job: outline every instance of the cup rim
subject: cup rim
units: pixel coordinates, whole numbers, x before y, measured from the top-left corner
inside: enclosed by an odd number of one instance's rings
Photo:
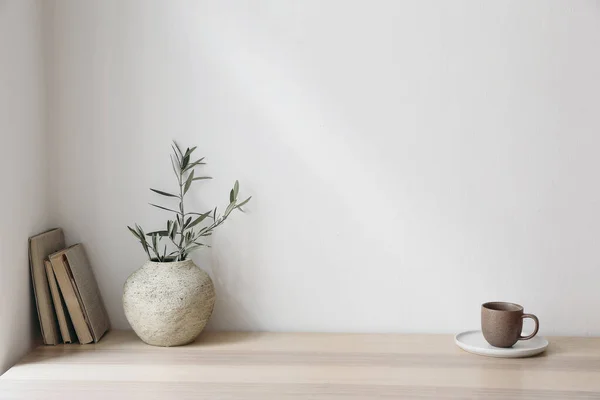
[[[523,312],[524,310],[523,306],[519,304],[514,303],[510,302],[498,301],[494,301],[490,302],[487,302],[482,304],[482,308],[483,308],[489,311],[504,312]],[[495,308],[501,306],[506,306],[506,305],[514,307],[516,309],[503,309]]]

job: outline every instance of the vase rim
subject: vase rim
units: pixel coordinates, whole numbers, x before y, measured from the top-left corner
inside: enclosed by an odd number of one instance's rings
[[[188,259],[180,261],[175,261],[163,262],[151,260],[147,260],[145,264],[148,265],[172,266],[179,266],[183,265],[194,264],[193,260],[191,259]]]

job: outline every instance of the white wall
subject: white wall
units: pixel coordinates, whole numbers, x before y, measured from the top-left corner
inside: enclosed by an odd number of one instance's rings
[[[540,317],[544,334],[600,334],[600,250],[600,112],[600,8],[596,1],[346,1],[120,1],[85,2],[57,0],[54,14],[51,125],[54,154],[53,223],[63,225],[71,242],[83,241],[89,250],[114,327],[127,328],[120,300],[123,282],[144,260],[144,254],[124,227],[137,221],[150,230],[167,218],[146,204],[158,200],[147,187],[174,188],[168,156],[171,137],[186,145],[197,145],[209,162],[206,171],[217,178],[194,193],[190,204],[203,211],[215,204],[226,205],[229,186],[239,177],[243,194],[255,196],[246,215],[237,215],[214,237],[212,250],[197,255],[195,261],[214,276],[219,296],[211,329],[295,330],[306,331],[451,332],[478,326],[480,302],[499,299],[520,302]]]
[[[39,328],[32,300],[28,258],[27,238],[32,235],[48,228],[48,215],[46,183],[47,165],[45,130],[43,67],[40,2],[31,0],[0,0],[0,134],[2,153],[0,160],[0,180],[2,187],[0,198],[0,374],[17,360],[29,349],[39,332]]]

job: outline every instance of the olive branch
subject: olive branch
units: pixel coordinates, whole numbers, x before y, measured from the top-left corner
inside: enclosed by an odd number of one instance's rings
[[[229,203],[223,214],[217,214],[217,207],[204,213],[190,212],[185,212],[184,199],[194,182],[213,178],[205,176],[195,176],[195,168],[206,164],[203,157],[192,162],[191,157],[196,147],[188,148],[183,152],[174,140],[172,147],[174,153],[170,156],[173,170],[177,178],[180,193],[175,194],[151,188],[150,191],[165,197],[174,198],[179,200],[178,210],[151,203],[148,203],[152,206],[175,214],[175,219],[166,221],[166,229],[145,233],[141,226],[135,223],[135,228],[127,226],[130,232],[138,239],[149,259],[161,262],[172,262],[185,260],[191,252],[207,245],[201,242],[205,237],[212,235],[214,229],[224,223],[232,212],[237,209],[243,211],[242,207],[250,201],[251,196],[238,204],[239,183],[237,179],[229,195]],[[170,245],[164,244],[161,252],[161,242],[165,237],[170,241]],[[169,247],[174,250],[169,252]],[[204,222],[205,226],[201,227]]]

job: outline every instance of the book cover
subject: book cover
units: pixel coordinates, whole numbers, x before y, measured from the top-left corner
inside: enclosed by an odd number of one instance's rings
[[[29,238],[29,255],[33,289],[43,342],[45,344],[54,345],[60,343],[60,336],[55,312],[46,273],[44,260],[51,254],[65,247],[64,235],[62,229],[57,228]]]

